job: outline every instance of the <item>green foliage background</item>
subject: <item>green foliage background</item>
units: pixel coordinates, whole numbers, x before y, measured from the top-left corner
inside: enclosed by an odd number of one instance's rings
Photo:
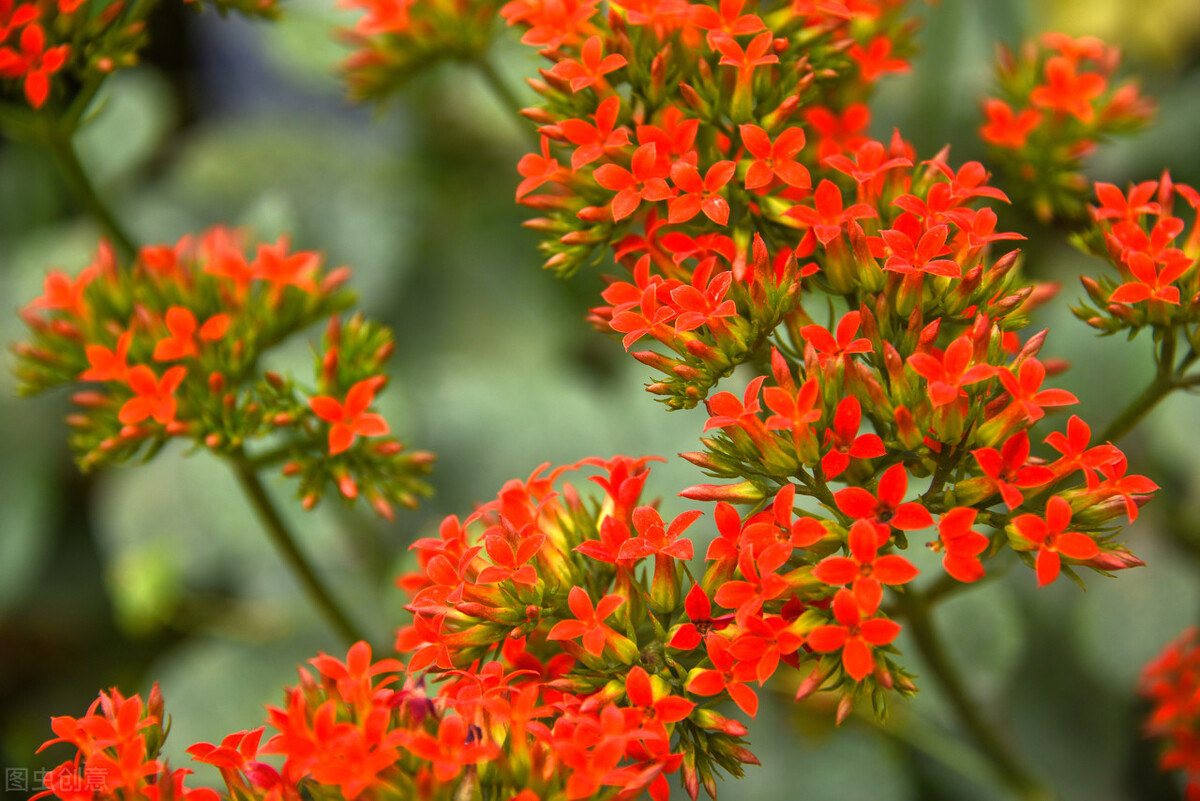
[[[601,285],[593,274],[562,282],[539,270],[535,235],[519,227],[527,212],[511,202],[526,137],[475,77],[446,65],[417,82],[392,106],[375,113],[345,104],[335,70],[345,51],[329,34],[354,18],[315,0],[288,0],[285,19],[274,27],[171,11],[155,23],[175,45],[109,82],[104,110],[79,141],[85,163],[137,239],[164,242],[218,222],[250,227],[263,239],[290,232],[297,247],[323,250],[331,265],[350,264],[364,311],[394,326],[399,344],[381,409],[407,443],[437,452],[436,498],[391,525],[329,502],[313,514],[300,513],[283,478],[270,480],[310,553],[381,643],[403,619],[402,599],[390,582],[406,562],[408,543],[540,464],[618,453],[668,455],[647,486],[673,515],[687,507],[674,493],[704,477],[673,454],[696,447],[703,411],[667,413],[641,390],[648,373],[581,320]],[[173,721],[167,752],[180,765],[185,745],[260,724],[263,702],[278,702],[297,665],[320,650],[339,651],[257,530],[233,480],[213,458],[168,451],[148,466],[81,477],[65,447],[66,396],[17,400],[10,370],[0,380],[0,765],[32,775],[65,757],[57,750],[35,756],[53,714],[81,714],[101,687],[143,692],[160,680]],[[1140,741],[1134,686],[1140,665],[1200,613],[1200,405],[1194,397],[1173,397],[1125,443],[1133,471],[1150,475],[1164,489],[1129,531],[1129,543],[1150,565],[1112,580],[1091,577],[1086,595],[1065,581],[1035,593],[1032,573],[1020,569],[981,590],[965,592],[937,612],[971,685],[1019,749],[1070,800],[1176,799],[1175,785],[1153,774],[1153,747]],[[1200,6],[1190,3],[945,1],[929,9],[915,73],[885,79],[875,107],[877,137],[898,126],[925,157],[951,141],[953,163],[983,156],[974,135],[995,41],[1014,43],[1050,25],[1076,33],[1099,32],[1128,50],[1126,72],[1137,71],[1160,104],[1159,125],[1135,140],[1104,148],[1092,164],[1093,177],[1122,184],[1171,170],[1175,180],[1200,185]],[[750,737],[765,766],[722,790],[722,798],[903,801],[1002,797],[953,729],[935,687],[927,683],[916,701],[899,709],[903,737],[885,736],[852,722],[834,736],[830,710],[796,709],[784,687],[753,724]],[[77,212],[50,160],[28,145],[0,145],[0,295],[13,311],[38,293],[46,268],[78,271],[94,249],[98,230]],[[1102,268],[1064,245],[1067,228],[1046,228],[1014,209],[1004,222],[1027,235],[1028,271],[1065,289],[1039,320],[1052,331],[1046,352],[1077,365],[1058,381],[1084,399],[1081,415],[1101,426],[1150,379],[1149,341],[1098,340],[1066,310],[1079,293],[1077,275]],[[499,63],[514,82],[539,64],[511,38],[500,46]],[[309,347],[300,340],[277,358],[280,368],[308,369]],[[23,335],[16,315],[0,315],[0,339],[10,343]]]

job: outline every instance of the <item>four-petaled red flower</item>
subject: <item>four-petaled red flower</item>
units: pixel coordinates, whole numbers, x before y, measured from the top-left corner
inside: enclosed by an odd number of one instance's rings
[[[561,620],[553,626],[547,636],[547,640],[572,640],[581,638],[584,649],[594,657],[600,657],[606,645],[623,636],[603,622],[624,604],[626,599],[616,594],[607,595],[594,605],[586,590],[578,586],[573,586],[568,595],[568,606],[576,620]]]
[[[628,170],[616,164],[605,164],[595,169],[593,176],[599,185],[617,193],[611,203],[613,218],[618,221],[632,214],[644,199],[655,203],[673,197],[674,193],[665,180],[670,168],[659,163],[655,143],[649,143],[639,147],[634,153]]]
[[[778,135],[773,143],[768,135],[761,127],[751,124],[742,124],[739,129],[743,143],[754,159],[746,173],[744,185],[748,191],[768,186],[775,177],[792,187],[808,188],[812,185],[808,169],[794,159],[805,146],[806,138],[802,128],[796,127],[787,128]]]
[[[331,424],[329,435],[329,449],[332,456],[349,449],[357,436],[380,436],[390,432],[386,420],[380,415],[366,411],[372,402],[376,393],[386,380],[385,376],[376,376],[355,383],[347,393],[345,403],[328,396],[316,396],[309,399],[309,406],[319,418]]]
[[[160,380],[149,366],[138,365],[129,369],[126,375],[127,381],[135,396],[124,403],[118,414],[118,419],[122,424],[129,425],[151,418],[164,425],[174,422],[178,403],[173,394],[186,376],[187,370],[184,366],[176,366],[168,369]]]
[[[829,449],[821,460],[822,471],[827,480],[836,478],[849,466],[851,458],[865,459],[883,456],[887,451],[880,436],[872,433],[858,435],[861,422],[861,404],[855,396],[849,395],[840,402],[835,412],[832,426],[826,430],[825,444]]]
[[[856,681],[861,681],[876,668],[873,648],[889,645],[898,635],[902,627],[891,619],[872,617],[878,606],[861,605],[853,592],[844,588],[835,593],[832,609],[836,623],[819,626],[808,634],[806,642],[811,649],[819,653],[842,652],[842,664],[847,674]]]
[[[868,520],[858,520],[851,526],[848,536],[849,556],[828,556],[813,568],[812,576],[823,583],[834,586],[850,585],[856,597],[866,606],[877,606],[882,596],[882,585],[897,586],[907,583],[916,577],[919,571],[909,560],[896,554],[878,555],[879,544],[874,527]]]
[[[572,92],[578,92],[585,88],[593,86],[607,74],[623,67],[628,63],[625,57],[619,54],[603,55],[603,44],[599,36],[593,35],[586,40],[580,50],[580,60],[564,59],[555,64],[549,71],[550,74],[569,82]]]
[[[1084,561],[1094,557],[1101,551],[1096,542],[1086,534],[1067,530],[1072,518],[1072,509],[1066,500],[1056,494],[1047,501],[1044,519],[1036,514],[1023,514],[1013,520],[1011,526],[1015,531],[1013,547],[1018,550],[1036,550],[1036,571],[1039,587],[1053,582],[1059,575],[1061,568],[1061,557]]]
[[[896,464],[886,470],[880,478],[876,495],[861,487],[847,487],[834,494],[835,503],[843,513],[857,520],[868,520],[874,523],[880,546],[889,538],[891,527],[906,531],[923,529],[933,525],[932,515],[919,503],[902,501],[907,490],[907,472],[902,464]]]
[[[668,223],[675,224],[686,222],[702,211],[712,222],[724,226],[728,221],[730,212],[729,203],[718,192],[732,177],[736,169],[736,163],[728,160],[717,162],[709,168],[702,180],[695,164],[682,160],[674,163],[670,169],[671,179],[680,192],[668,202]]]

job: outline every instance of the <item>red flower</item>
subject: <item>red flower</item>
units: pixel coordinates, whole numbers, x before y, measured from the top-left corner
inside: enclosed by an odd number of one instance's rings
[[[1067,476],[1078,470],[1083,470],[1088,489],[1094,488],[1097,482],[1096,473],[1104,466],[1113,462],[1122,457],[1121,451],[1111,444],[1104,444],[1090,447],[1090,428],[1079,416],[1074,415],[1068,420],[1066,434],[1054,431],[1043,440],[1062,455],[1047,467],[1059,478]]]
[[[837,477],[848,467],[851,458],[867,459],[881,457],[887,452],[882,439],[876,434],[868,434],[858,435],[861,422],[861,405],[857,398],[851,395],[843,399],[839,404],[835,412],[832,426],[825,431],[825,444],[829,449],[822,459],[821,464],[825,478],[829,480]]]
[[[166,425],[174,421],[177,408],[177,402],[173,394],[188,373],[185,367],[177,366],[167,369],[160,381],[151,368],[144,365],[138,365],[128,370],[127,377],[129,385],[136,395],[124,403],[118,414],[118,419],[122,424],[130,425],[151,417],[161,424]]]
[[[197,331],[197,321],[193,313],[185,307],[171,306],[164,315],[164,322],[170,335],[157,342],[153,356],[156,361],[170,361],[197,355],[198,350],[193,337]],[[229,315],[221,312],[209,318],[199,329],[200,338],[207,341],[215,341],[224,336],[230,321]]]
[[[861,78],[867,82],[875,82],[883,73],[890,72],[902,73],[911,71],[911,66],[907,60],[899,58],[891,58],[892,41],[887,35],[880,35],[873,39],[865,48],[856,43],[846,52],[859,66]]]
[[[877,608],[869,605],[862,607],[851,590],[841,589],[835,595],[832,605],[832,610],[837,623],[819,626],[808,634],[806,642],[811,649],[819,653],[830,653],[841,650],[843,668],[855,681],[861,681],[873,671],[875,666],[873,648],[890,644],[900,632],[901,626],[892,620],[872,617]]]
[[[949,226],[937,225],[924,232],[919,231],[919,226],[883,230],[879,233],[891,252],[883,268],[904,274],[925,273],[956,278],[960,278],[962,274],[961,266],[952,259],[942,259],[937,257],[950,254],[951,250],[945,244],[949,234]]]
[[[773,144],[765,131],[757,125],[743,124],[739,129],[743,144],[755,159],[747,170],[744,185],[747,190],[759,189],[770,184],[775,177],[790,186],[806,189],[812,185],[808,169],[794,159],[805,146],[806,140],[802,127],[790,127],[781,132]]]
[[[1023,503],[1023,497],[1018,488],[1037,487],[1045,484],[1054,479],[1054,471],[1043,465],[1028,465],[1030,444],[1027,432],[1022,430],[1007,439],[1000,451],[990,448],[982,448],[971,451],[992,490],[998,491],[1007,507],[1011,510]]]
[[[594,115],[594,125],[579,119],[566,119],[559,123],[559,127],[565,137],[573,144],[577,146],[571,157],[572,170],[577,170],[611,152],[616,152],[630,143],[629,132],[625,127],[615,128],[620,106],[620,96],[610,95],[599,104]],[[557,162],[553,162],[553,168],[557,168]]]
[[[65,44],[45,49],[45,34],[40,24],[31,21],[22,31],[19,41],[19,53],[8,47],[0,48],[0,76],[13,79],[25,76],[24,87],[26,97],[32,107],[38,109],[44,104],[49,94],[49,77],[63,67],[70,53],[70,46]]]
[[[614,221],[619,221],[635,212],[643,199],[655,202],[668,199],[674,194],[664,179],[670,169],[658,163],[656,144],[650,143],[641,146],[633,153],[630,171],[615,164],[604,164],[596,169],[593,176],[599,185],[617,193],[611,204]]]
[[[985,575],[982,564],[978,557],[991,543],[988,537],[972,529],[977,515],[977,510],[969,507],[959,507],[950,510],[941,515],[938,522],[939,540],[929,544],[932,550],[944,552],[943,567],[953,578],[965,583],[976,581]]]
[[[728,160],[717,162],[709,168],[702,180],[695,164],[681,160],[675,162],[670,169],[671,180],[681,192],[668,202],[668,222],[673,225],[688,221],[701,211],[712,221],[723,226],[728,222],[730,211],[728,203],[718,192],[732,177],[736,169],[736,163]]]
[[[286,286],[295,286],[306,292],[313,292],[317,289],[314,277],[320,263],[320,254],[310,251],[305,251],[289,254],[290,240],[285,236],[281,236],[273,245],[262,244],[258,246],[256,259],[250,266],[255,278],[269,282],[272,286],[273,298],[278,299]]]
[[[876,606],[883,595],[881,585],[898,586],[909,582],[919,574],[917,568],[904,557],[894,554],[878,556],[878,541],[874,527],[868,520],[858,520],[851,526],[848,536],[849,556],[829,556],[813,567],[812,576],[825,584],[837,586],[850,584],[855,595],[868,606]]]
[[[1078,403],[1078,399],[1071,393],[1065,390],[1057,389],[1040,390],[1046,371],[1042,363],[1035,358],[1030,357],[1022,361],[1016,374],[1009,368],[1001,368],[996,375],[1012,398],[1009,408],[1023,412],[1026,419],[1031,422],[1039,419],[1045,415],[1041,407],[1068,405]]]
[[[371,646],[366,642],[361,640],[350,647],[345,662],[323,653],[309,661],[321,674],[335,682],[339,693],[345,703],[364,709],[370,708],[373,691],[394,682],[397,677],[391,676],[378,683],[373,682],[373,677],[387,673],[397,673],[404,670],[403,664],[395,659],[388,658],[373,663]]]
[[[890,535],[890,526],[905,531],[922,529],[933,525],[932,515],[920,504],[915,502],[902,502],[907,489],[907,475],[903,464],[896,464],[886,470],[880,478],[877,489],[878,497],[861,487],[849,487],[835,493],[834,498],[839,509],[845,514],[855,519],[872,521],[875,525],[879,544],[885,542]]]
[[[757,66],[779,63],[779,57],[771,51],[773,39],[772,32],[768,30],[759,34],[743,49],[732,36],[713,36],[712,43],[722,55],[718,65],[735,66],[738,70],[737,84],[742,85],[748,84]]]
[[[693,669],[685,687],[686,691],[700,696],[713,696],[725,691],[738,707],[749,716],[755,717],[758,707],[758,698],[755,692],[744,683],[744,679],[754,677],[742,675],[742,671],[737,670],[736,659],[730,652],[730,642],[721,637],[709,637],[706,643],[708,657],[714,667],[709,669]]]
[[[690,651],[707,639],[712,632],[727,627],[733,620],[733,614],[713,618],[710,599],[701,586],[697,583],[689,591],[684,600],[684,609],[689,622],[681,625],[675,630],[668,642],[668,646],[676,649]]]
[[[1016,149],[1023,148],[1029,135],[1041,122],[1042,114],[1035,109],[1026,109],[1017,115],[1008,104],[998,99],[990,98],[985,101],[984,111],[988,121],[979,129],[980,139],[995,146]]]
[[[29,309],[61,310],[74,317],[86,317],[88,308],[83,294],[86,288],[101,271],[99,264],[92,264],[86,268],[73,280],[62,271],[52,270],[46,276],[43,283],[43,295],[35,299],[28,304]]]
[[[804,117],[815,133],[818,142],[817,155],[819,161],[823,161],[831,156],[848,151],[855,152],[870,139],[864,134],[870,123],[870,109],[865,103],[857,102],[848,105],[840,114],[821,106],[811,107],[805,110]]]
[[[319,418],[330,423],[329,444],[330,455],[335,455],[348,449],[353,443],[356,436],[380,436],[388,433],[390,429],[382,416],[366,412],[378,390],[387,379],[383,375],[356,382],[349,390],[344,404],[334,398],[326,396],[317,396],[309,399],[309,406]]]
[[[843,362],[848,354],[868,353],[874,350],[871,341],[865,338],[854,338],[860,326],[861,316],[860,311],[850,311],[839,319],[836,329],[836,337],[821,325],[811,324],[800,328],[801,337],[817,350],[819,364],[823,368],[832,360],[835,364]]]
[[[637,560],[650,556],[666,556],[686,561],[693,558],[693,545],[690,539],[679,539],[680,535],[703,513],[697,510],[681,513],[666,529],[657,510],[649,506],[640,506],[633,511],[633,521],[635,529],[640,536],[629,538],[621,545],[618,555],[619,559]]]
[[[974,345],[970,334],[964,334],[950,343],[940,361],[935,355],[918,352],[909,357],[908,363],[916,373],[927,380],[930,400],[935,408],[955,402],[959,398],[967,395],[963,387],[991,378],[995,372],[995,368],[986,364],[972,364]]]
[[[1039,587],[1053,582],[1060,573],[1062,556],[1076,560],[1085,561],[1096,556],[1100,549],[1096,542],[1086,534],[1066,530],[1071,521],[1072,511],[1068,502],[1059,496],[1052,496],[1046,504],[1045,519],[1034,514],[1023,514],[1014,519],[1011,524],[1016,533],[1016,542],[1013,547],[1018,550],[1037,550],[1036,569]]]
[[[687,717],[697,704],[678,697],[669,695],[664,692],[655,692],[650,675],[641,666],[634,666],[629,672],[625,681],[626,695],[632,707],[644,713],[644,719],[656,721],[660,724],[668,724],[677,722]]]
[[[549,151],[549,140],[544,134],[541,138],[541,155],[533,154],[525,154],[518,163],[518,172],[525,179],[517,186],[515,199],[519,201],[527,194],[546,182],[558,180],[564,171],[557,161],[551,157]]]
[[[814,207],[800,206],[793,206],[785,212],[784,216],[789,217],[811,228],[822,245],[828,246],[831,242],[841,236],[844,224],[850,220],[878,216],[877,210],[866,204],[856,204],[844,209],[840,189],[831,181],[824,179],[818,186],[814,195]]]
[[[831,155],[823,159],[823,164],[852,177],[861,189],[882,178],[882,173],[893,169],[912,166],[912,162],[909,158],[897,157],[887,158],[888,153],[880,142],[868,140],[858,148],[853,160],[839,153]]]
[[[115,351],[101,345],[87,345],[85,351],[90,367],[79,375],[79,379],[85,381],[127,381],[128,366],[127,361],[127,353],[132,340],[132,331],[125,331],[117,339]]]
[[[548,72],[554,76],[568,81],[573,93],[596,84],[605,75],[623,67],[628,63],[625,57],[619,54],[611,54],[603,56],[603,45],[599,36],[591,36],[583,44],[580,51],[580,60],[564,59],[555,64]]]
[[[441,720],[436,737],[425,732],[417,732],[407,743],[407,749],[422,759],[433,763],[435,779],[444,783],[458,776],[464,766],[495,759],[501,753],[496,743],[482,742],[477,735],[478,730],[473,727],[470,731],[462,718],[456,714],[450,714]]]
[[[763,549],[756,557],[750,549],[743,549],[738,556],[738,566],[745,580],[725,581],[717,590],[713,601],[724,608],[736,610],[735,618],[739,626],[744,627],[748,617],[759,613],[765,603],[782,596],[789,586],[787,580],[775,572],[786,563],[792,552],[791,543],[778,543]]]
[[[572,640],[581,638],[584,649],[594,657],[600,657],[606,645],[616,643],[618,639],[626,639],[603,622],[624,604],[626,599],[616,594],[606,595],[594,606],[586,590],[579,586],[573,586],[568,594],[568,607],[577,620],[562,620],[555,624],[547,635],[547,640]]]
[[[1084,123],[1090,123],[1095,115],[1091,101],[1104,92],[1108,82],[1100,75],[1092,73],[1077,75],[1074,61],[1064,56],[1055,56],[1048,60],[1045,67],[1046,83],[1035,87],[1030,94],[1030,100],[1037,106],[1071,114]]]

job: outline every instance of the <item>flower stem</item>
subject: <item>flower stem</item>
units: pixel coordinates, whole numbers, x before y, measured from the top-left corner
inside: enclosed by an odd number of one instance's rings
[[[1116,442],[1127,434],[1179,384],[1169,374],[1159,374],[1153,382],[1118,415],[1105,429],[1100,436],[1100,442]]]
[[[239,482],[256,511],[270,539],[275,546],[313,604],[334,630],[345,640],[347,645],[366,639],[334,599],[296,543],[295,539],[267,494],[251,462],[242,455],[234,455],[230,461]]]
[[[124,257],[132,258],[138,251],[133,240],[100,197],[80,161],[73,143],[73,130],[61,128],[53,122],[48,122],[45,141],[66,179],[71,190],[83,207],[101,226]]]
[[[485,54],[481,54],[471,61],[490,89],[507,111],[511,113],[518,124],[525,119],[522,111],[525,107],[516,95],[503,79]],[[535,149],[539,143],[537,135],[521,124],[522,130],[527,132],[531,136]]]
[[[901,603],[906,612],[912,634],[918,648],[961,722],[1004,784],[1021,798],[1030,801],[1046,801],[1053,796],[1019,761],[1015,755],[989,724],[966,690],[961,677],[950,661],[933,625],[927,600],[921,593],[908,588],[901,596]]]

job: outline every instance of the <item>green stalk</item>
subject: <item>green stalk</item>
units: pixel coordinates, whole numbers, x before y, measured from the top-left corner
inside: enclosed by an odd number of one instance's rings
[[[73,130],[64,130],[53,122],[48,122],[46,129],[45,142],[61,170],[72,192],[84,208],[103,229],[124,257],[131,259],[136,255],[137,247],[123,226],[100,197],[80,161],[73,143]]]
[[[240,484],[259,517],[271,541],[301,585],[309,600],[347,645],[366,639],[342,609],[322,582],[305,555],[301,552],[293,536],[266,492],[251,462],[242,455],[236,455],[230,458],[231,465]]]
[[[469,62],[477,69],[489,88],[506,110],[512,114],[516,122],[531,138],[535,149],[540,145],[539,137],[531,130],[521,123],[526,119],[522,113],[525,106],[500,75],[485,54],[480,54]]]
[[[922,594],[911,588],[898,595],[917,646],[963,726],[987,759],[998,778],[1019,797],[1028,801],[1047,801],[1054,796],[1022,764],[991,726],[967,692],[961,677],[951,662],[933,626],[927,601]]]

